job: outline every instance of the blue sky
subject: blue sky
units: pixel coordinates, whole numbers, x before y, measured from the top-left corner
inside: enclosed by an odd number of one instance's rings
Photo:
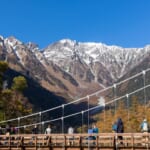
[[[31,41],[37,43],[42,49],[52,43],[62,39],[67,38],[78,41],[85,42],[101,42],[110,45],[118,45],[124,47],[143,47],[148,44],[150,44],[150,0],[1,0],[0,3],[1,7],[0,16],[0,35],[5,36],[3,37],[14,36],[25,43]]]

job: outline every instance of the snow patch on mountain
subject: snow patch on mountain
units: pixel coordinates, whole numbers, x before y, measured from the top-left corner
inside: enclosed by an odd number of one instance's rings
[[[0,36],[0,39],[1,41],[5,39],[4,38],[1,34]]]
[[[3,47],[4,45],[4,40],[3,36],[0,35],[0,46]]]
[[[33,52],[37,50],[40,50],[38,44],[32,42],[28,42],[26,45],[28,49],[32,51]]]
[[[110,73],[111,77],[115,80],[119,79],[120,78],[126,73],[128,69],[130,69],[136,65],[137,63],[141,62],[148,53],[150,53],[150,46],[146,46],[145,48],[123,48],[118,46],[112,45],[114,46],[107,46],[106,44],[100,43],[89,42],[85,43],[73,41],[69,39],[63,39],[53,44],[48,46],[44,51],[43,53],[46,59],[52,61],[61,67],[68,68],[70,67],[70,63],[74,61],[78,61],[79,60],[86,64],[91,69],[90,65],[94,66],[96,62],[100,62]],[[94,73],[95,71],[90,70]]]
[[[4,38],[0,35],[0,45],[9,53],[14,53],[19,61],[23,65],[26,60],[25,57],[27,57],[30,52],[31,57],[36,57],[44,66],[48,65],[50,61],[60,67],[64,71],[76,78],[81,78],[82,80],[91,82],[91,80],[98,83],[103,86],[105,86],[102,84],[109,80],[111,83],[116,81],[137,65],[146,57],[150,54],[150,45],[148,45],[143,48],[125,48],[113,45],[109,46],[103,43],[85,42],[78,42],[74,40],[67,39],[63,39],[50,45],[42,51],[39,49],[38,45],[32,42],[25,44],[13,37]]]
[[[17,45],[21,45],[23,43],[15,38],[15,37],[12,36],[5,39],[5,44],[9,44],[8,45],[13,47]]]

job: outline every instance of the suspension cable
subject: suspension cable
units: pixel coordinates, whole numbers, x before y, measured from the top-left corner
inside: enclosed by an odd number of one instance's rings
[[[66,105],[62,105],[62,119],[61,117],[62,123],[62,133],[64,133],[64,106]]]
[[[116,95],[117,97],[116,92],[117,85],[115,83],[113,86],[114,95],[114,99],[116,99]],[[116,106],[114,107],[115,111],[114,112],[116,118],[116,112],[117,106],[117,102],[116,100],[114,105]]]
[[[83,131],[84,119],[84,111],[81,111],[82,119],[82,124],[81,129],[81,133],[83,133],[84,129]]]
[[[90,119],[89,116],[90,118],[89,112],[88,110],[88,130],[90,127],[89,128],[90,124]],[[89,109],[89,104],[90,106],[89,101],[89,96],[87,96],[87,106],[88,104],[87,109]]]
[[[63,119],[78,115],[84,112],[84,113],[90,111],[95,110],[93,109],[97,109],[102,106],[98,105],[93,107],[92,107],[88,109],[80,111],[81,112],[74,113],[63,117]],[[127,94],[124,95],[110,101],[105,103],[105,106],[115,102],[116,101],[117,101],[126,97],[127,95]],[[138,89],[132,92],[128,93],[128,95],[128,96],[136,93],[139,92],[145,88],[146,88],[150,87],[150,84],[149,84],[144,87]],[[21,128],[25,126],[28,127],[36,125],[40,125],[40,124],[44,122],[38,122],[38,123],[31,124],[18,127],[15,128]],[[46,123],[57,121],[62,119],[62,117],[61,117],[51,120],[44,121],[45,124]]]
[[[113,88],[113,84],[112,86],[107,87],[91,94],[89,96],[88,94],[89,97],[99,94],[112,88]],[[143,71],[139,73],[137,73],[137,74],[130,77],[115,84],[118,85],[119,85],[123,83],[136,77],[142,74],[143,72]],[[65,106],[78,102],[83,100],[87,98],[87,96],[81,98],[80,98],[76,100],[70,102],[66,104],[64,104]],[[43,113],[48,112],[62,107],[62,105],[61,105],[54,107],[40,112]],[[22,116],[19,118],[22,119],[27,118],[33,116],[40,114],[39,113],[38,111],[37,113],[33,113],[28,115]],[[6,121],[1,121],[0,124],[3,123],[7,122],[11,122],[17,120],[17,118],[12,118],[14,119],[4,120]],[[149,68],[145,70],[144,69],[145,73],[149,71],[150,71],[150,68]]]
[[[127,113],[128,119],[127,117],[128,121],[128,127],[130,127],[129,122],[130,124],[129,117],[130,119],[130,114],[129,110],[130,112],[129,107],[129,94],[126,94],[127,105],[126,103],[127,107],[127,111],[128,109]],[[129,129],[128,128],[128,130],[129,130]]]
[[[146,91],[145,87],[146,83],[145,77],[146,73],[145,71],[141,72],[143,73],[143,82],[144,90],[143,88],[144,94],[144,99],[145,109],[144,107],[145,111],[144,109],[145,113],[144,111],[145,115],[145,119],[147,117],[146,110],[146,106],[147,102],[146,97]]]

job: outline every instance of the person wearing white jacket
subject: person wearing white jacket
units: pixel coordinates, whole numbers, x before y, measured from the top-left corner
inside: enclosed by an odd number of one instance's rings
[[[45,134],[51,134],[51,128],[49,124],[45,131]]]

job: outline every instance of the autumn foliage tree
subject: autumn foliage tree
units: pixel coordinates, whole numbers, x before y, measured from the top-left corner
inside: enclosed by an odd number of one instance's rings
[[[126,101],[122,99],[118,103],[116,110],[114,112],[114,108],[105,109],[100,113],[94,116],[95,121],[96,120],[98,128],[99,128],[100,132],[112,132],[112,124],[116,121],[118,117],[121,117],[124,123],[124,131],[127,132],[141,132],[140,125],[144,118],[148,118],[147,119],[150,124],[150,107],[146,106],[145,104],[141,104],[138,100],[136,96],[132,96],[130,99],[130,105],[127,107]]]

